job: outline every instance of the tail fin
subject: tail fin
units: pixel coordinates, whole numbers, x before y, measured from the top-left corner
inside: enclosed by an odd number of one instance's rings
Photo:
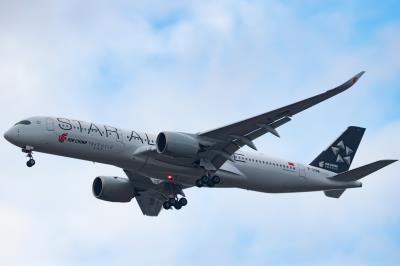
[[[343,132],[339,138],[335,140],[332,144],[310,163],[310,165],[316,167],[328,170],[337,173],[341,173],[349,170],[351,164],[355,155],[362,138],[365,131],[365,128],[350,126]]]

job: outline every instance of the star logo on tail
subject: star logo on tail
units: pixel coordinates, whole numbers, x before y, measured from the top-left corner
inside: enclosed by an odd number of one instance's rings
[[[347,163],[349,166],[351,163],[351,154],[355,153],[354,152],[350,147],[346,146],[343,140],[341,140],[336,146],[332,146],[331,149],[333,153],[336,157],[336,162],[339,163]]]

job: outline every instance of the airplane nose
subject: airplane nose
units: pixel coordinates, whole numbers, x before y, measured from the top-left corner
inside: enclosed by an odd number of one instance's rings
[[[6,131],[4,134],[4,138],[8,141],[10,141],[10,130]]]
[[[14,131],[12,128],[8,130],[4,133],[4,138],[11,143],[15,142],[16,138],[15,132],[12,131]]]

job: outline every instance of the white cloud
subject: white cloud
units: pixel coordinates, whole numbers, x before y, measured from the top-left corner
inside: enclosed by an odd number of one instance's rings
[[[205,130],[278,107],[333,86],[359,71],[366,69],[367,75],[349,92],[300,115],[281,129],[282,140],[267,136],[256,142],[264,153],[308,162],[348,125],[353,124],[369,127],[356,159],[355,166],[383,158],[400,158],[397,136],[400,128],[398,122],[380,122],[386,115],[384,105],[372,92],[379,89],[383,95],[390,90],[378,86],[383,81],[395,79],[400,69],[397,50],[399,24],[391,23],[378,29],[367,43],[348,46],[356,30],[353,10],[343,10],[305,20],[298,16],[291,7],[273,1],[265,2],[200,1],[190,4],[177,1],[166,7],[164,2],[110,4],[106,2],[43,2],[32,4],[26,0],[0,4],[0,86],[2,94],[0,100],[2,132],[21,118],[37,114],[60,115],[155,132],[167,129],[194,132]],[[220,190],[192,189],[188,192],[190,205],[180,212],[166,212],[156,219],[143,217],[136,204],[108,204],[91,197],[90,185],[96,175],[123,175],[122,171],[107,166],[37,154],[38,164],[32,170],[24,167],[23,154],[2,139],[0,143],[3,174],[1,178],[0,197],[1,228],[0,255],[7,265],[110,265],[124,265],[128,262],[144,265],[211,264],[328,264],[374,264],[376,258],[386,258],[389,265],[399,261],[399,243],[389,235],[399,221],[397,201],[397,164],[366,178],[364,188],[347,191],[340,200],[327,199],[322,193],[271,195],[232,189]],[[119,87],[99,90],[95,86],[102,62],[120,70],[124,81]],[[159,19],[174,11],[183,13],[166,28],[155,29],[150,20]]]

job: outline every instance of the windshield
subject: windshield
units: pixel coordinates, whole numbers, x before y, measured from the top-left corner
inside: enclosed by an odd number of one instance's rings
[[[23,120],[19,122],[14,125],[20,125],[18,124],[25,125],[29,125],[32,123],[28,120]]]

